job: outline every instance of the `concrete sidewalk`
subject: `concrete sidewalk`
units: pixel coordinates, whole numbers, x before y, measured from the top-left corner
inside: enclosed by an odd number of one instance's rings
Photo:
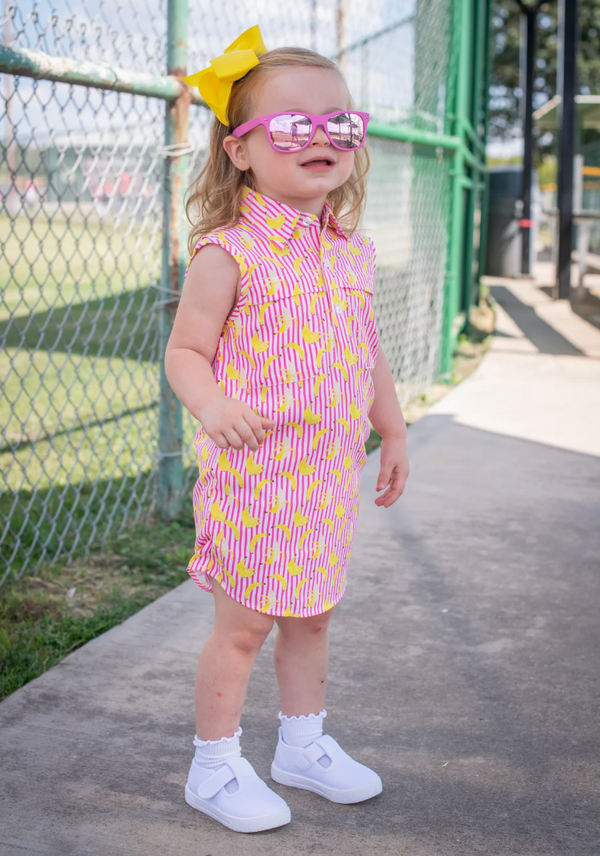
[[[364,804],[339,807],[312,794],[274,786],[292,806],[293,823],[281,829],[248,837],[230,832],[184,804],[183,787],[194,747],[193,683],[197,657],[211,624],[212,599],[189,581],[74,654],[0,704],[1,766],[0,855],[17,856],[28,853],[87,856],[330,856],[442,856],[482,854],[493,856],[596,856],[600,851],[599,649],[600,541],[600,333],[529,283],[495,283],[494,292],[501,305],[495,344],[479,369],[409,430],[412,474],[404,497],[391,510],[378,509],[373,502],[379,455],[371,455],[364,470],[361,515],[348,588],[332,624],[332,658],[326,727],[350,753],[381,772],[384,794]],[[272,637],[260,655],[242,722],[244,751],[266,780],[276,739],[278,696],[271,663]]]

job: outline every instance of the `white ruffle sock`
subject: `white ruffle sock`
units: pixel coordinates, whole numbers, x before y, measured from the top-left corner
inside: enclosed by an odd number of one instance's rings
[[[290,822],[291,814],[286,802],[267,786],[258,776],[249,762],[241,756],[240,737],[243,729],[239,728],[234,735],[216,740],[201,740],[194,735],[195,756],[192,760],[185,789],[185,799],[189,805],[217,820],[234,831],[249,833],[277,827]]]
[[[334,802],[341,803],[354,803],[366,800],[382,792],[382,781],[376,772],[351,758],[330,735],[323,735],[323,720],[327,714],[323,709],[319,714],[313,714],[287,717],[280,712],[279,738],[271,770],[271,778],[278,783],[314,792]]]
[[[300,747],[304,748],[308,746],[318,738],[322,736],[323,730],[323,720],[327,714],[325,710],[321,710],[319,714],[312,713],[307,715],[293,716],[288,717],[280,712],[278,715],[281,722],[281,726],[283,741],[290,746]]]

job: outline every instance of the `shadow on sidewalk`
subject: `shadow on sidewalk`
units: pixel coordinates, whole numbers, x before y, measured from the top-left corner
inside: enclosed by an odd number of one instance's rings
[[[585,356],[584,353],[539,316],[535,311],[533,307],[523,303],[508,287],[501,285],[490,285],[490,292],[494,299],[499,303],[521,330],[526,337],[535,345],[541,353],[557,355]]]

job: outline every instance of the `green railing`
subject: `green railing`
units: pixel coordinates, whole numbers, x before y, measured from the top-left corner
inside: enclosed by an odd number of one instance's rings
[[[154,507],[166,518],[179,515],[195,474],[192,438],[196,428],[167,385],[161,364],[188,258],[184,195],[204,153],[210,114],[197,94],[178,78],[203,66],[255,18],[250,2],[234,2],[229,23],[202,1],[191,16],[186,0],[169,0],[165,23],[157,6],[125,3],[133,29],[120,31],[89,13],[77,31],[76,12],[60,26],[65,12],[32,0],[33,13],[19,19],[19,6],[9,4],[3,26],[7,44],[0,45],[0,69],[13,83],[7,90],[2,171],[5,274],[0,282],[0,333],[5,351],[4,437],[0,449],[4,482],[0,506],[1,581],[63,553],[71,556]],[[403,401],[438,379],[449,377],[453,349],[477,294],[479,259],[483,258],[486,195],[485,148],[489,62],[489,5],[487,0],[418,0],[411,7],[376,2],[368,9],[356,0],[332,0],[316,5],[307,0],[261,24],[267,45],[302,43],[338,60],[358,104],[373,115],[368,134],[373,166],[363,227],[378,244],[377,314],[381,337]],[[55,111],[45,147],[33,144],[45,110],[31,105],[18,82],[51,83],[48,101]],[[61,97],[72,110],[87,121],[76,143]],[[43,200],[30,206],[26,195],[43,180],[48,188]],[[97,24],[95,42],[81,35],[91,22]],[[106,123],[112,131],[109,141],[98,143]],[[50,30],[55,34],[55,52],[45,47]],[[39,122],[20,132],[33,114]],[[92,93],[97,93],[101,107],[91,106]],[[117,145],[122,126],[131,129]],[[195,45],[196,56],[188,58],[188,45]],[[153,108],[164,101],[163,118]],[[57,115],[66,133],[57,135]],[[90,96],[76,105],[80,92]],[[70,37],[69,56],[62,45]]]

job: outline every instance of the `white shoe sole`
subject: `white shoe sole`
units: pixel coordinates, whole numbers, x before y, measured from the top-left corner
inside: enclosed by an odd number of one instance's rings
[[[271,778],[277,783],[311,791],[337,803],[347,804],[359,802],[372,798],[382,792],[382,784],[379,777],[352,790],[341,790],[332,788],[313,779],[281,770],[273,763],[271,767]]]
[[[291,813],[289,807],[262,817],[246,818],[241,818],[229,815],[196,795],[186,785],[185,792],[185,800],[188,805],[208,815],[233,831],[244,833],[253,833],[285,825],[291,821]]]

